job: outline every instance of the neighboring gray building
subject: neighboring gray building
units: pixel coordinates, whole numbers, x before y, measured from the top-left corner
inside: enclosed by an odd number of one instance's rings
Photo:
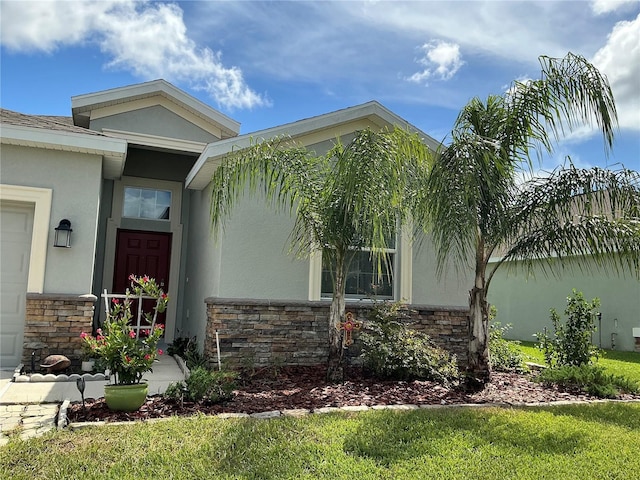
[[[0,358],[2,368],[15,366],[32,354],[65,353],[77,359],[81,355],[79,333],[90,329],[101,313],[100,296],[103,291],[123,292],[130,273],[147,274],[162,282],[171,299],[165,316],[167,343],[178,337],[196,336],[201,345],[205,342],[208,315],[205,298],[322,303],[321,281],[322,261],[317,254],[304,261],[288,255],[288,237],[294,220],[267,208],[259,198],[248,197],[241,203],[216,242],[211,235],[209,213],[211,174],[227,152],[249,144],[251,138],[266,138],[285,133],[322,155],[337,137],[345,138],[367,126],[375,129],[397,125],[415,129],[376,101],[246,135],[239,135],[239,124],[163,80],[72,97],[72,118],[28,115],[2,110],[0,199],[2,230],[0,235],[2,259],[0,335],[1,343]],[[435,275],[435,256],[428,241],[416,250],[403,234],[396,241],[393,282],[388,298],[458,310],[466,308],[470,279],[450,274],[440,281]],[[71,248],[54,248],[55,229],[64,218],[71,222]],[[424,141],[434,149],[438,143],[423,133]],[[92,304],[96,304],[96,318],[92,318]]]
[[[581,269],[576,260],[569,260],[561,276],[556,277],[544,270],[541,264],[535,267],[532,275],[527,275],[522,271],[503,264],[493,277],[488,299],[497,309],[497,320],[503,324],[512,323],[512,329],[505,335],[509,338],[536,342],[535,334],[543,331],[545,327],[552,333],[553,329],[549,310],[554,307],[563,320],[567,320],[564,314],[567,305],[566,300],[571,294],[573,289],[582,292],[587,301],[597,297],[601,302],[601,320],[594,319],[594,324],[600,329],[593,336],[594,343],[602,348],[632,351],[636,347],[640,352],[640,280],[630,273],[609,274],[598,272],[597,268]]]

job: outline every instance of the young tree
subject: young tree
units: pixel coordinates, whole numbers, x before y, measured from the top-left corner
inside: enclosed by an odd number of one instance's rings
[[[340,326],[345,314],[345,279],[350,262],[360,248],[370,247],[381,275],[387,261],[384,252],[400,226],[406,222],[421,179],[425,181],[430,154],[428,149],[417,134],[397,128],[378,132],[367,129],[358,132],[346,146],[339,142],[324,156],[318,156],[286,137],[268,139],[229,154],[214,174],[212,180],[211,216],[213,230],[217,231],[247,187],[253,193],[260,188],[270,205],[286,208],[296,216],[291,236],[292,249],[299,255],[307,256],[317,249],[321,250],[324,262],[332,271],[333,293],[329,317],[329,351],[327,379],[334,382],[343,380],[343,346]]]
[[[488,349],[488,314],[487,293],[493,274],[505,261],[521,260],[529,270],[537,259],[556,273],[568,256],[582,260],[581,265],[589,269],[587,259],[594,260],[597,267],[627,269],[638,277],[640,254],[640,183],[637,172],[622,169],[615,172],[597,168],[582,171],[571,165],[557,170],[547,177],[520,184],[519,175],[532,165],[530,153],[552,152],[554,144],[565,131],[596,122],[604,138],[606,151],[611,148],[617,119],[613,96],[605,77],[582,57],[570,53],[562,59],[541,57],[542,74],[539,80],[515,82],[508,92],[500,96],[489,96],[485,103],[475,97],[461,111],[453,128],[451,142],[438,152],[426,186],[427,194],[417,220],[429,225],[434,237],[440,274],[447,258],[451,257],[456,265],[474,269],[474,284],[470,293],[469,378],[481,385],[489,380],[490,372]],[[491,256],[498,256],[502,259],[488,271]]]

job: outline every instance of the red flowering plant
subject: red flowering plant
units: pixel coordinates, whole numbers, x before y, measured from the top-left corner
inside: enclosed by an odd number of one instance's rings
[[[120,385],[139,384],[144,374],[152,370],[153,361],[164,352],[156,347],[164,332],[164,325],[155,323],[157,313],[165,312],[168,297],[157,284],[155,280],[146,276],[139,277],[132,275],[128,278],[131,282],[131,289],[127,289],[124,299],[112,298],[110,313],[106,319],[102,329],[97,329],[95,337],[85,332],[80,334],[85,342],[85,346],[95,358],[99,359],[115,378],[115,384]],[[146,299],[154,299],[156,303],[151,312],[143,312],[144,317],[151,326],[142,330],[137,334],[131,323],[132,316],[131,305],[132,300],[141,296]]]

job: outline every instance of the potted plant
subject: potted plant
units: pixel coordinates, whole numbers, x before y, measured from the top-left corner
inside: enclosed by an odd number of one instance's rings
[[[136,411],[144,402],[148,392],[148,384],[141,379],[145,373],[151,371],[154,361],[164,352],[156,347],[164,332],[164,325],[155,323],[156,314],[165,311],[168,298],[155,281],[147,276],[140,277],[130,275],[131,289],[127,289],[124,299],[112,298],[111,308],[102,329],[97,329],[95,337],[84,332],[80,335],[92,353],[109,371],[109,377],[113,382],[105,386],[105,400],[109,409],[123,411]],[[148,299],[155,299],[155,305],[151,312],[145,312],[144,317],[150,325],[136,332],[131,323],[131,302],[135,297]]]

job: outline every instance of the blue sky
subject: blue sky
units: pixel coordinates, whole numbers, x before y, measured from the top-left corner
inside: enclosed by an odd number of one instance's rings
[[[375,100],[438,140],[444,140],[460,110],[471,98],[503,93],[513,80],[539,77],[538,55],[562,56],[569,51],[585,56],[607,75],[616,98],[620,127],[612,155],[606,158],[601,138],[589,127],[579,129],[559,145],[554,154],[545,158],[541,169],[553,169],[569,155],[578,166],[611,166],[617,163],[640,170],[640,4],[637,0],[553,1],[453,1],[227,2],[45,1],[0,0],[1,73],[0,104],[4,108],[32,114],[70,115],[72,96],[163,78],[241,123],[241,133],[248,133]]]

